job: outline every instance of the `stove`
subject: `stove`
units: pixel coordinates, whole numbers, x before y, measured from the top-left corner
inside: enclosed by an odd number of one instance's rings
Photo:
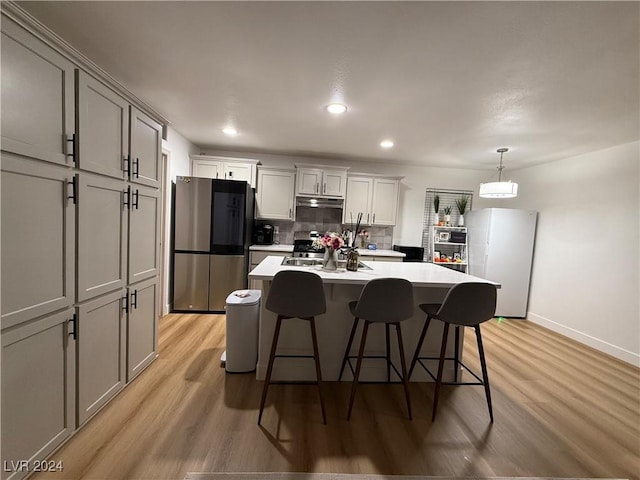
[[[319,249],[313,248],[313,240],[305,239],[299,240],[294,240],[294,247],[292,256],[298,258],[322,258],[324,255],[324,248]]]

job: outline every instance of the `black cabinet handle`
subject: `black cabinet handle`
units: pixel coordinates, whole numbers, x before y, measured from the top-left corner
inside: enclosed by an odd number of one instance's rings
[[[130,172],[130,168],[131,160],[129,155],[128,155],[123,158],[123,172],[128,176]]]
[[[133,309],[137,309],[137,290],[134,290],[132,294],[131,295],[131,308]]]
[[[75,147],[76,143],[76,135],[75,133],[70,136],[70,139],[67,135],[66,143],[67,141],[67,151],[66,156],[71,158],[74,163],[76,162],[75,155],[75,151],[76,151]]]
[[[123,304],[122,309],[124,312],[125,313],[129,313],[129,306],[128,295],[124,295],[126,296],[122,297]]]
[[[68,335],[73,337],[74,340],[77,340],[77,314],[74,313],[72,317],[68,322],[73,325],[73,329],[72,331],[69,329]]]
[[[136,158],[133,162],[133,175],[137,178],[139,178],[139,158]]]
[[[73,176],[71,181],[67,182],[68,185],[71,185],[71,195],[66,197],[69,199],[72,199],[74,205],[75,204],[77,203],[77,177]]]
[[[131,206],[137,210],[138,210],[139,206],[138,208],[139,192],[137,188],[134,193],[133,191],[132,198],[132,204]]]

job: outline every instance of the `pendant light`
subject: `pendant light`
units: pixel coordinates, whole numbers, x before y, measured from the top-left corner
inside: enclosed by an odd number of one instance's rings
[[[498,167],[498,182],[482,183],[480,185],[479,196],[483,198],[513,198],[517,196],[518,184],[510,181],[502,181],[501,176],[503,168],[504,170],[503,161],[503,154],[508,151],[508,148],[500,148],[496,151],[500,154],[500,163]]]

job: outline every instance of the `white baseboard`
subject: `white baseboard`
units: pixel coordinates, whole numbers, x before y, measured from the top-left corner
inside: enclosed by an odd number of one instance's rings
[[[635,366],[640,368],[640,355],[604,341],[574,329],[567,327],[535,313],[528,312],[527,319],[537,324],[589,346]]]

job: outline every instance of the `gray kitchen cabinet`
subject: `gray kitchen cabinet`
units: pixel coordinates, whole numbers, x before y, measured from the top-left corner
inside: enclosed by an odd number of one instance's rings
[[[197,177],[232,180],[245,181],[255,188],[256,186],[256,170],[257,160],[238,158],[233,158],[205,155],[191,155],[192,167],[192,176]]]
[[[364,174],[350,174],[347,181],[347,192],[343,214],[343,223],[355,222],[359,212],[363,213],[362,224],[367,225],[392,226],[396,224],[399,192],[399,182],[401,177],[386,177]]]
[[[161,170],[160,166],[162,133],[162,126],[150,117],[133,106],[130,106],[130,181],[141,184],[157,188],[160,186],[160,180]]]
[[[297,169],[297,184],[296,195],[344,198],[346,193],[347,171],[349,168],[317,165],[310,165],[306,166],[300,165],[296,165]]]
[[[127,382],[131,381],[137,375],[156,358],[157,347],[158,291],[158,279],[153,278],[131,286],[128,291],[129,297],[127,323]]]
[[[66,154],[73,152],[74,114],[74,65],[43,42],[3,15],[2,19],[1,46],[2,67],[1,72],[1,102],[2,106],[1,137],[2,150],[63,165],[72,164],[72,157]]]
[[[125,287],[127,283],[127,253],[129,193],[125,182],[83,172],[78,175],[78,192],[77,259],[77,298],[79,302]]]
[[[102,83],[83,72],[76,70],[76,105],[77,135],[76,142],[78,150],[76,155],[77,165],[80,169],[98,173],[121,179],[125,178],[130,167],[127,157],[129,152],[129,104],[126,100]]]
[[[281,220],[294,220],[294,196],[296,172],[292,170],[264,168],[259,168],[256,195],[256,218],[260,219]]]
[[[34,318],[71,306],[74,300],[75,207],[73,197],[73,173],[71,169],[2,153],[1,194],[1,230],[2,252],[1,265],[2,287],[2,319],[1,324],[3,329]]]
[[[28,471],[16,471],[10,467],[22,460],[28,460],[32,466],[35,460],[43,460],[61,444],[75,430],[75,354],[74,325],[69,323],[74,314],[74,309],[67,309],[15,328],[2,330],[2,373],[1,388],[2,416],[1,420],[2,438],[2,457],[4,464],[2,479],[16,480],[27,476]]]
[[[78,427],[94,414],[124,387],[126,381],[125,364],[125,356],[126,336],[124,310],[127,291],[123,289],[97,298],[78,306],[77,325],[77,386],[78,398],[77,413]]]
[[[132,284],[158,275],[160,255],[159,256],[160,222],[161,208],[160,193],[157,189],[130,184],[129,242],[128,249],[128,283]]]

